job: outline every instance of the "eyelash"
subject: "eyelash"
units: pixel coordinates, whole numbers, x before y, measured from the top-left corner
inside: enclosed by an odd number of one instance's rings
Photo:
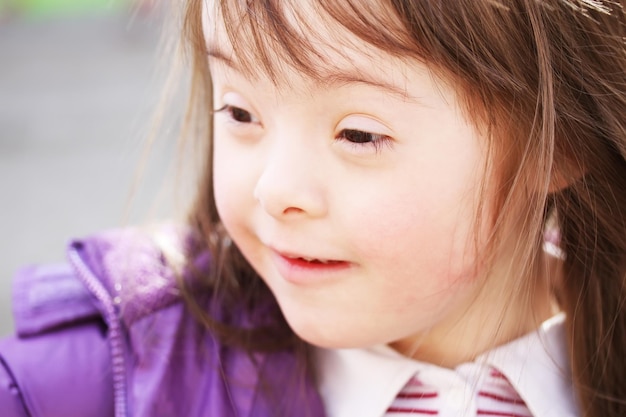
[[[354,129],[342,129],[335,139],[339,141],[343,141],[348,143],[352,146],[357,149],[363,146],[373,147],[376,153],[379,153],[385,146],[389,146],[391,143],[391,138],[385,135]],[[249,112],[238,107],[227,104],[220,108],[212,112],[215,114],[222,113],[226,113],[232,122],[240,124],[248,124],[255,123],[254,119],[255,117]],[[371,140],[362,140],[364,136],[368,136]],[[352,140],[347,137],[352,136]],[[359,135],[355,138],[353,135]]]
[[[336,140],[344,141],[348,143],[352,146],[356,148],[360,147],[365,146],[373,147],[377,154],[386,146],[389,146],[391,143],[391,137],[381,134],[363,131],[356,129],[344,129],[339,132],[336,138]],[[350,140],[346,137],[348,134],[355,135],[359,135],[359,140]],[[374,137],[374,139],[366,141],[360,140],[364,136]]]
[[[245,124],[256,123],[255,118],[251,113],[245,110],[238,107],[226,104],[222,107],[218,109],[213,111],[213,114],[226,113],[231,121],[236,123]],[[242,118],[246,119],[248,120],[238,120]]]

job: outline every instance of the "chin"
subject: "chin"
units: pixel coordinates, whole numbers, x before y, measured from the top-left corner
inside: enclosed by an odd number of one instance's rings
[[[320,348],[337,349],[364,348],[385,342],[383,342],[363,337],[363,332],[359,332],[352,328],[347,330],[334,325],[329,324],[325,325],[318,322],[305,322],[287,319],[289,325],[297,336],[309,344]]]
[[[343,349],[358,348],[367,346],[369,345],[361,345],[357,343],[353,343],[345,338],[339,338],[319,337],[316,335],[305,334],[297,332],[295,333],[303,340],[309,344],[316,347],[328,349]]]

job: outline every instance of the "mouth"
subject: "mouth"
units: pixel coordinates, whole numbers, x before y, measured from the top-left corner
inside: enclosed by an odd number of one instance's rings
[[[281,276],[288,281],[295,284],[310,284],[327,280],[333,277],[338,277],[343,272],[351,267],[352,263],[348,261],[336,259],[291,253],[273,250],[274,262]]]
[[[285,254],[279,252],[279,255],[283,257],[292,262],[299,262],[309,264],[333,265],[341,264],[346,262],[339,260],[323,259],[310,257],[293,255]]]

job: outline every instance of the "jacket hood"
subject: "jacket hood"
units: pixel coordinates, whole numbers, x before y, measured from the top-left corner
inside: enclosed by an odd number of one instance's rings
[[[179,294],[176,283],[176,275],[166,260],[163,248],[183,248],[184,238],[182,232],[172,227],[163,227],[153,232],[137,229],[114,230],[71,242],[69,252],[75,253],[77,257],[89,270],[93,278],[101,284],[106,294],[119,312],[119,317],[126,326],[130,326],[145,315],[179,301]]]

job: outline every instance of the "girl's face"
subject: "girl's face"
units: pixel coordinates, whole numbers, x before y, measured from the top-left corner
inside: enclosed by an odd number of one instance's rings
[[[234,242],[273,292],[289,324],[298,335],[313,344],[328,347],[356,347],[418,338],[427,344],[428,334],[439,334],[453,328],[474,300],[478,286],[476,276],[480,269],[476,262],[476,209],[485,160],[485,139],[465,117],[452,86],[438,79],[421,63],[393,58],[354,38],[341,53],[327,52],[326,60],[334,65],[318,81],[302,76],[285,65],[276,84],[261,74],[254,78],[244,76],[228,42],[208,39],[209,58],[214,90],[214,176],[215,196],[220,217]]]

